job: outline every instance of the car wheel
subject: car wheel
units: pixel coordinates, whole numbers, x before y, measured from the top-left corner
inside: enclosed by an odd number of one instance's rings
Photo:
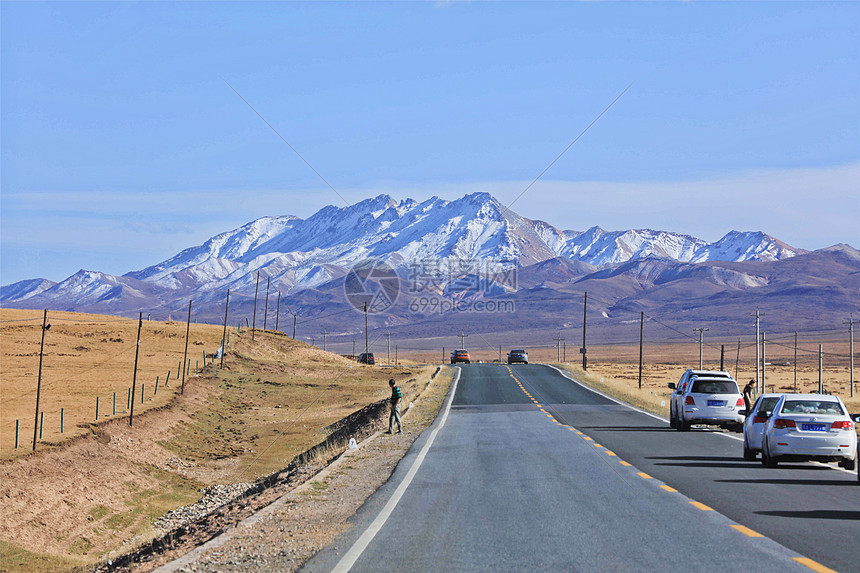
[[[855,469],[856,465],[856,460],[846,459],[844,459],[839,462],[839,466],[847,470],[852,471]]]
[[[763,440],[762,449],[762,465],[769,468],[773,468],[777,467],[778,462],[770,454],[768,446],[766,440]]]
[[[748,447],[747,441],[745,437],[743,447],[743,456],[745,461],[755,461],[756,457],[756,452]]]
[[[679,431],[685,432],[690,431],[692,423],[687,421],[680,419],[676,421],[676,426]]]

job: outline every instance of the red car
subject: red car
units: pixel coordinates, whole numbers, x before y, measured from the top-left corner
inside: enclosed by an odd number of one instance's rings
[[[456,350],[451,354],[450,364],[461,363],[470,364],[471,360],[468,351],[464,350]]]

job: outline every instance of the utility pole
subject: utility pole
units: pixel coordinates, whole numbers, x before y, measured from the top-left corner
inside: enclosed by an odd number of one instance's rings
[[[699,343],[698,341],[699,349],[699,370],[703,370],[703,332],[709,331],[709,328],[705,328],[699,327],[701,328],[693,328],[693,331],[699,332]]]
[[[761,335],[762,363],[761,367],[762,385],[762,389],[763,393],[766,392],[766,333],[762,332]]]
[[[39,411],[40,393],[42,372],[43,354],[45,335],[46,331],[50,328],[50,324],[47,324],[47,309],[44,309],[43,320],[40,351],[39,369],[38,373],[35,420],[34,425],[33,450],[35,452],[39,426]],[[17,429],[16,431],[16,448],[17,446]]]
[[[391,334],[388,330],[386,334],[387,338],[387,363],[390,368],[391,365],[390,355],[391,353]]]
[[[559,332],[556,337],[555,339],[557,347],[557,362],[561,362],[560,345],[561,341],[565,340],[564,338],[560,337],[560,332]]]
[[[566,342],[563,342],[562,347],[562,356],[563,362],[567,363],[566,362]]]
[[[465,350],[465,344],[464,346],[465,337],[469,336],[468,335],[464,333],[460,333],[462,334],[458,335],[461,339],[461,349],[464,350]]]
[[[760,334],[760,318],[761,314],[757,308],[755,315],[756,320],[755,325],[756,362],[756,385],[760,387],[759,392],[764,394],[764,388],[761,383],[760,364],[760,350],[759,346]]]
[[[738,342],[736,358],[736,362],[734,374],[735,379],[738,379],[739,373],[738,374],[739,364],[739,357],[741,345],[741,339],[739,336]]]
[[[499,362],[500,364],[502,361],[502,347],[500,344],[499,348],[499,352],[498,356]]]
[[[129,416],[129,425],[133,426],[133,414],[136,391],[136,378],[140,345],[140,336],[142,325],[142,312],[139,313],[139,326],[138,330],[136,348],[132,388],[131,395],[131,402]]]
[[[367,304],[366,300],[364,304],[365,326],[365,353],[367,354],[369,351],[369,344],[368,327]]]
[[[849,349],[850,381],[850,396],[854,397],[854,347],[853,324],[860,322],[860,320],[853,320],[853,312],[850,316],[848,321],[843,321],[843,324],[847,323],[849,326]]]
[[[354,360],[356,358],[355,349],[355,344],[356,342],[354,338],[352,341],[352,356]]]
[[[264,313],[264,329],[263,327],[264,333],[267,329],[267,314],[268,302],[270,282],[270,277],[267,277],[266,294],[265,298]]]
[[[327,349],[327,329],[324,329],[323,336],[323,350],[326,351]]]
[[[725,354],[725,345],[721,343],[720,362],[720,371],[721,371],[725,370],[724,364]]]
[[[189,304],[187,320],[186,337],[185,349],[182,363],[181,372],[182,379],[181,380],[181,387],[180,394],[184,394],[184,389],[186,370],[188,346],[189,342],[190,326],[190,321],[192,301],[189,299]]]
[[[278,331],[279,321],[279,315],[280,299],[281,295],[279,290],[278,292],[277,304],[276,311],[276,323],[275,330]]]
[[[258,292],[259,282],[259,270],[257,276],[254,301],[253,310],[252,336],[252,341],[254,341],[255,336],[256,314],[256,308]]]
[[[819,394],[823,394],[823,345],[819,344],[818,358],[819,368]]]
[[[223,369],[224,357],[226,353],[226,348],[227,324],[229,305],[229,300],[230,292],[228,287],[225,306],[225,310],[224,325],[222,337],[222,347],[220,364],[220,368]]]
[[[297,317],[297,313],[292,314],[294,318],[293,323],[293,335],[292,337],[295,341],[296,335],[296,327]]]
[[[638,386],[640,390],[642,387],[643,355],[644,339],[644,311],[640,311],[640,330],[639,353],[639,361],[638,382]]]
[[[587,310],[587,290],[584,294],[583,315],[583,327],[582,346],[580,352],[582,355],[582,367],[584,371],[587,370],[587,359],[586,332]]]
[[[798,338],[797,331],[795,331],[794,342],[794,393],[797,394],[797,346]]]

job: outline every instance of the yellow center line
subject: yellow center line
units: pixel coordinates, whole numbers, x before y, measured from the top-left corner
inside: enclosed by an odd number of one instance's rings
[[[677,490],[667,485],[660,485],[660,489],[661,488],[668,492],[677,492]]]
[[[835,573],[837,572],[820,564],[816,562],[811,559],[804,557],[794,557],[793,560],[817,572],[822,573]]]
[[[577,430],[577,432],[576,430],[577,435],[583,435],[583,433]]]
[[[731,525],[732,528],[750,537],[763,537],[763,535],[744,526],[740,525]]]
[[[551,418],[553,417],[552,415],[547,413],[547,417]]]
[[[695,501],[690,501],[689,503],[695,507],[703,511],[712,511],[714,510],[710,507],[702,503]]]
[[[642,472],[638,472],[637,475],[644,479],[653,479],[651,476],[646,473]]]
[[[602,448],[604,447],[600,444],[597,443],[593,444],[595,448]]]
[[[584,440],[591,441],[592,441],[592,438],[591,438],[587,436],[586,437],[585,435]]]
[[[605,453],[609,456],[615,456],[617,455],[613,452],[609,450],[605,450]]]
[[[628,466],[626,467],[633,465],[625,461],[621,460],[619,460],[619,463],[624,466]]]

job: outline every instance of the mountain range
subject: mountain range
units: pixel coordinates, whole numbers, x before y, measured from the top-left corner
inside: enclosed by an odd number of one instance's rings
[[[213,322],[222,321],[225,290],[231,291],[231,312],[239,316],[249,315],[259,276],[269,283],[270,293],[280,293],[288,310],[306,317],[319,316],[318,326],[349,335],[341,319],[325,320],[325,315],[348,307],[343,282],[352,268],[368,260],[382,261],[406,282],[417,266],[430,261],[462,261],[457,276],[435,276],[433,292],[453,300],[502,297],[520,301],[516,311],[495,327],[515,327],[530,299],[552,290],[560,298],[599,288],[607,315],[609,310],[645,308],[660,314],[685,301],[713,301],[714,297],[757,299],[782,280],[792,283],[796,296],[808,298],[817,313],[858,309],[858,252],[847,244],[812,252],[795,248],[759,231],[731,231],[713,244],[690,235],[644,229],[608,232],[596,226],[584,231],[562,230],[546,222],[522,217],[486,193],[473,193],[451,202],[434,197],[421,202],[382,195],[345,207],[327,206],[306,219],[290,216],[263,217],[231,231],[221,233],[158,264],[119,276],[84,269],[59,283],[37,278],[0,287],[0,302],[5,307],[68,310],[134,316],[140,311],[159,319],[180,314],[193,298],[196,317]],[[378,327],[433,330],[451,323],[452,317],[436,317],[400,308],[423,293],[403,292],[398,305],[373,320]],[[489,261],[515,271],[514,280],[471,291],[456,286],[471,274],[492,281],[482,264]]]

